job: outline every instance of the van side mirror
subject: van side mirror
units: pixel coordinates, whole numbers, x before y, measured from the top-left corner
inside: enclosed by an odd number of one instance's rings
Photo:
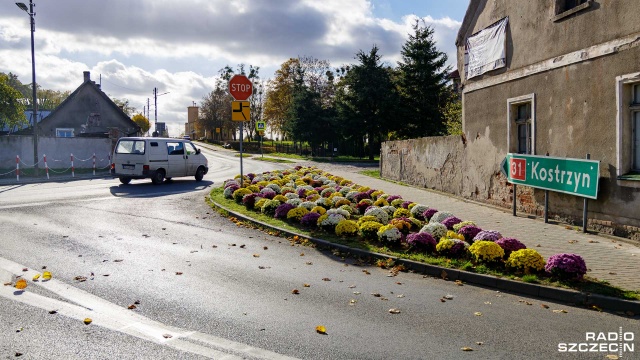
[[[200,154],[201,152],[202,151],[198,148],[197,150],[196,148],[196,154]]]

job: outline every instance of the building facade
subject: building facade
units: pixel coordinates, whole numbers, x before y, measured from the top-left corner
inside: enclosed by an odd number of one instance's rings
[[[589,153],[592,160],[600,160],[600,186],[598,199],[589,202],[589,216],[607,225],[614,223],[640,227],[640,23],[637,18],[638,4],[636,0],[597,1],[589,0],[562,0],[540,1],[518,0],[471,0],[457,38],[458,70],[461,80],[463,108],[463,131],[466,139],[482,139],[491,154],[520,153],[582,159]],[[550,202],[552,211],[568,218],[582,217],[582,198],[551,192]],[[544,191],[518,187],[517,201],[520,208],[534,213],[543,207]],[[491,200],[504,184],[497,181],[480,196]],[[493,168],[495,174],[499,171],[499,164],[480,164]]]

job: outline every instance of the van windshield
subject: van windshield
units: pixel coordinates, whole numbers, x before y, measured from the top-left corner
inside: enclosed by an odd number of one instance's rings
[[[115,153],[120,154],[145,154],[145,140],[119,140]]]

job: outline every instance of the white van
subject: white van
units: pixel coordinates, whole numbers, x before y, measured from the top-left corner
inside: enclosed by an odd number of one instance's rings
[[[167,138],[129,137],[123,137],[118,140],[112,156],[111,173],[113,177],[118,177],[121,183],[127,184],[133,179],[150,178],[154,184],[162,184],[165,179],[170,179],[174,177],[194,176],[196,181],[201,181],[208,170],[208,160],[190,140]]]

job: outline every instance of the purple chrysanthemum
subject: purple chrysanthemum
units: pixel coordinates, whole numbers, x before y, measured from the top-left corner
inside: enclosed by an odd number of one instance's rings
[[[409,201],[404,201],[401,205],[402,208],[408,209],[409,205],[413,202]]]
[[[394,200],[398,199],[402,199],[402,197],[398,195],[392,195],[386,198],[387,202],[391,203]]]
[[[453,230],[453,226],[456,224],[460,223],[462,220],[454,216],[451,216],[442,221],[441,223],[446,226],[448,230]]]
[[[310,227],[314,227],[317,226],[317,221],[320,216],[322,216],[318,213],[314,212],[309,212],[302,217],[300,223],[304,226]]]
[[[426,221],[430,220],[433,215],[438,212],[438,210],[434,208],[430,208],[423,212],[423,216]]]
[[[358,203],[362,200],[365,199],[370,199],[370,195],[365,192],[361,192],[357,194],[356,194],[353,199],[353,202]]]
[[[526,249],[526,247],[523,243],[518,240],[514,238],[502,238],[495,241],[495,243],[499,245],[505,252],[505,257],[508,257],[511,252],[523,249]]]
[[[472,225],[466,225],[460,229],[458,233],[464,236],[466,241],[468,242],[472,242],[472,241],[476,235],[482,231],[482,229],[476,226]]]
[[[243,205],[248,209],[253,209],[256,201],[260,196],[256,193],[252,193],[244,196],[242,200]]]
[[[570,278],[581,279],[586,274],[587,270],[586,264],[583,258],[576,254],[562,253],[553,255],[549,258],[545,266],[545,270],[550,274],[564,278]]]
[[[364,214],[367,208],[371,206],[372,205],[366,202],[360,202],[356,205],[357,211],[358,209],[359,214]]]
[[[286,219],[287,217],[287,213],[292,209],[297,207],[293,205],[288,203],[285,203],[280,205],[276,208],[274,217],[278,219]]]
[[[420,251],[427,251],[431,252],[435,250],[436,242],[432,235],[426,232],[420,232],[408,234],[406,238],[406,242],[413,248]]]
[[[473,242],[483,240],[490,241],[494,241],[494,242],[502,238],[502,236],[498,231],[494,230],[485,230],[480,232],[473,238]]]

